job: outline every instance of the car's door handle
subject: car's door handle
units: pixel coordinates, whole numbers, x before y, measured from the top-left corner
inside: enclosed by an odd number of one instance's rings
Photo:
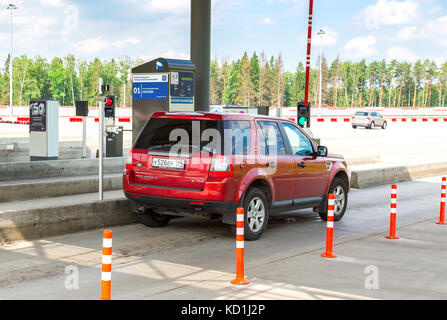
[[[267,167],[274,168],[276,168],[277,167],[276,162],[272,162],[274,161],[267,163]]]
[[[302,162],[297,165],[301,168],[303,168],[307,167],[307,164],[303,162]]]

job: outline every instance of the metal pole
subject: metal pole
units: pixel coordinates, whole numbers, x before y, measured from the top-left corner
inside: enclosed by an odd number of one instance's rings
[[[306,72],[305,93],[305,105],[308,106],[309,104],[309,88],[310,78],[311,56],[311,46],[312,32],[313,10],[313,0],[309,0],[309,13],[308,34],[307,46],[306,67]]]
[[[104,142],[104,134],[105,136],[104,129],[104,100],[100,98],[99,105],[99,200],[102,201],[104,197],[103,196],[103,160],[104,156],[103,152]],[[99,93],[101,97],[104,93],[102,90],[103,83],[103,79],[101,77],[99,80]]]
[[[319,36],[320,34],[320,79],[319,98],[319,115],[321,118],[322,96],[322,47],[323,35],[326,33],[322,30],[321,29],[318,33]]]
[[[319,97],[319,115],[321,118],[321,110],[322,92],[322,46],[320,43],[320,80]],[[322,40],[322,35],[321,38]]]
[[[86,143],[87,137],[86,139],[87,131],[87,120],[88,118],[84,116],[83,119],[83,157],[84,159],[87,158],[87,148]]]
[[[10,64],[9,68],[10,78],[10,115],[13,116],[13,67],[12,65],[13,61],[13,20],[13,10],[14,9],[10,8],[10,35]]]
[[[195,102],[195,111],[209,111],[210,103],[210,99],[209,95],[210,89],[210,54],[211,32],[211,0],[191,0],[191,60],[195,63],[196,69]]]

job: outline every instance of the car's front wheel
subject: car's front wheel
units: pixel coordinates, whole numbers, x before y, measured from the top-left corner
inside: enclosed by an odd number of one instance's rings
[[[269,215],[269,207],[267,198],[265,194],[260,188],[254,188],[249,190],[245,197],[243,205],[244,210],[245,214],[245,219],[244,224],[245,230],[244,232],[245,240],[249,241],[253,241],[257,240],[262,236],[266,229],[268,223]],[[236,230],[235,226],[232,226],[233,234],[236,234]]]
[[[171,216],[167,215],[159,214],[155,212],[151,209],[146,209],[138,213],[138,218],[140,222],[144,225],[148,227],[154,228],[158,228],[166,226],[172,218]]]
[[[383,130],[387,129],[387,122],[384,122],[382,128]]]
[[[329,194],[334,194],[335,198],[334,219],[336,221],[340,221],[345,214],[347,208],[348,200],[348,188],[345,181],[340,178],[335,178],[329,190]],[[323,221],[327,221],[327,210],[318,213]],[[327,208],[327,201],[325,207]]]

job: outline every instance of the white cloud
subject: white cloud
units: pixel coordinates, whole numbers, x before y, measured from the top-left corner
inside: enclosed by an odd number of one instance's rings
[[[446,40],[447,32],[447,14],[446,16],[442,16],[434,20],[428,21],[422,28],[419,33],[420,37],[425,38],[431,38],[438,41],[438,43],[443,44],[441,45],[447,46],[447,38]]]
[[[396,60],[402,62],[414,62],[418,60],[418,58],[416,54],[408,48],[399,46],[394,46],[396,47],[390,47],[385,53],[385,59],[388,61]]]
[[[40,0],[40,4],[43,6],[47,7],[51,7],[56,8],[65,6],[65,3],[61,0]]]
[[[409,26],[411,27],[406,27],[400,30],[397,35],[397,39],[395,40],[402,41],[406,41],[415,39],[417,36],[417,32],[416,34],[417,27],[415,26]]]
[[[147,4],[145,5],[148,10],[153,13],[167,13],[175,15],[182,15],[187,13],[190,9],[190,0],[149,0]],[[141,1],[137,1],[140,5],[141,5]]]
[[[358,37],[351,40],[343,47],[342,54],[343,59],[356,59],[365,58],[376,55],[378,51],[375,46],[377,41],[376,37],[372,36],[366,37]]]
[[[267,25],[271,25],[276,24],[274,20],[268,17],[264,18],[262,21],[261,19],[261,24]]]
[[[136,38],[130,38],[123,40],[110,41],[99,37],[90,38],[77,42],[74,47],[79,53],[89,55],[95,55],[107,49],[116,48],[122,48],[126,47],[130,45],[138,45],[140,42],[140,40]]]
[[[367,7],[362,11],[361,16],[367,29],[376,29],[383,25],[387,26],[408,24],[414,22],[418,18],[421,11],[418,3],[414,0],[399,1],[391,0],[379,0],[376,4]]]
[[[148,55],[142,55],[137,58],[144,60],[145,61],[151,61],[160,57],[167,58],[175,59],[188,60],[190,59],[190,54],[187,52],[172,50],[167,50],[169,51],[161,52],[156,52],[152,54]]]
[[[327,28],[323,28],[326,34],[322,37],[318,35],[319,31],[315,30],[313,37],[313,44],[319,46],[320,44],[323,46],[327,46],[336,45],[337,43],[337,37],[338,39],[337,33],[333,30],[326,27]]]

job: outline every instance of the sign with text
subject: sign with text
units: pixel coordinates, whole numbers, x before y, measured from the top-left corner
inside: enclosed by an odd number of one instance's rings
[[[46,101],[31,101],[30,104],[30,132],[45,132],[46,130],[47,116],[47,108]]]
[[[138,75],[133,75],[133,99],[168,99],[169,84],[168,79],[168,74],[142,74]]]
[[[190,72],[171,72],[171,103],[176,104],[194,104],[194,73]]]

